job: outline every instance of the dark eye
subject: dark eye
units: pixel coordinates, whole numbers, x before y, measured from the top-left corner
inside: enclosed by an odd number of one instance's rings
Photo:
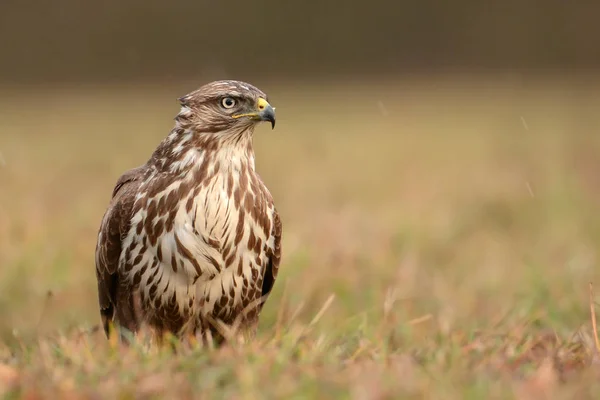
[[[226,97],[221,100],[221,104],[224,108],[229,109],[233,108],[234,107],[236,103],[235,99],[234,99],[230,97]]]

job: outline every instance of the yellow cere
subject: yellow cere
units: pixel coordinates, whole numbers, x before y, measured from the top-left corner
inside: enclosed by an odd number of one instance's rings
[[[261,98],[259,98],[257,104],[258,109],[261,111],[265,109],[265,108],[269,106],[269,104],[265,99]]]

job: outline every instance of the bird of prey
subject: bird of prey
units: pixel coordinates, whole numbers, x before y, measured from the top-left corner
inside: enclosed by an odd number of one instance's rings
[[[281,257],[282,224],[269,191],[255,170],[255,157],[252,144],[255,127],[260,121],[268,121],[275,128],[275,113],[264,92],[245,82],[225,80],[209,83],[180,98],[181,108],[170,133],[158,146],[145,164],[126,172],[118,179],[98,233],[96,249],[96,271],[101,319],[106,334],[110,339],[113,327],[124,328],[134,334],[147,327],[153,337],[170,333],[180,338],[189,335],[219,343],[226,339],[226,329],[237,326],[241,331],[254,333],[262,307],[272,289],[277,276]]]

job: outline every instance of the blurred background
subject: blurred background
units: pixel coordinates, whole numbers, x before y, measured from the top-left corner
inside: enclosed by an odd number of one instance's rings
[[[599,29],[596,19],[600,12],[600,4],[593,2],[575,4],[558,0],[510,0],[499,2],[462,1],[450,3],[430,0],[410,3],[379,0],[341,4],[333,0],[311,1],[300,3],[257,0],[238,4],[206,1],[114,0],[85,4],[75,0],[52,2],[37,0],[5,0],[0,7],[0,45],[2,52],[0,79],[5,83],[150,81],[162,84],[186,78],[236,76],[257,79],[275,78],[311,80],[343,75],[368,77],[375,73],[386,73],[396,76],[411,73],[433,73],[446,70],[523,71],[568,71],[593,69],[600,65]]]
[[[160,140],[169,133],[178,110],[176,98],[215,78],[247,80],[267,92],[278,113],[277,129],[258,128],[255,138],[258,170],[271,190],[284,221],[284,263],[275,298],[282,297],[286,283],[293,288],[289,302],[306,304],[300,318],[309,322],[331,292],[337,296],[325,326],[338,327],[357,314],[379,313],[391,294],[402,301],[396,311],[404,320],[428,314],[439,329],[484,324],[507,312],[540,312],[568,333],[586,318],[586,283],[598,278],[597,260],[600,237],[600,149],[599,130],[600,3],[551,0],[369,2],[233,2],[133,0],[80,1],[2,0],[0,12],[0,335],[8,339],[16,332],[29,335],[98,324],[94,255],[96,233],[116,179],[126,170],[144,163]],[[277,315],[277,299],[265,307],[264,329],[269,329]]]
[[[599,29],[596,19],[600,12],[600,4],[593,2],[575,4],[559,0],[510,0],[499,2],[465,0],[450,3],[432,0],[411,3],[379,0],[341,4],[333,0],[311,1],[301,3],[258,0],[240,3],[199,1],[115,0],[83,4],[78,1],[4,0],[0,6],[0,46],[2,53],[0,79],[4,84],[61,82],[148,82],[164,84],[186,78],[238,76],[248,79],[316,80],[349,75],[359,78],[372,77],[375,72],[398,77],[410,73],[437,73],[441,71],[557,71],[570,75],[581,70],[592,70],[600,65]]]

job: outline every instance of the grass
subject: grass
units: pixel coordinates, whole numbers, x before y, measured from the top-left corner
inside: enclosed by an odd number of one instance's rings
[[[351,83],[317,87],[256,83],[268,92],[278,112],[277,130],[260,127],[256,135],[257,168],[273,193],[284,223],[284,260],[273,295],[265,307],[257,340],[216,349],[149,349],[138,343],[128,350],[111,345],[99,330],[93,255],[97,230],[116,178],[125,170],[142,163],[170,128],[177,109],[174,99],[197,86],[182,83],[172,87],[8,88],[0,99],[0,390],[6,398],[332,398],[378,399],[391,398],[472,399],[489,398],[593,398],[600,388],[590,313],[589,282],[599,283],[600,201],[600,124],[598,84],[548,80],[518,82],[507,79],[415,79],[395,82]]]

